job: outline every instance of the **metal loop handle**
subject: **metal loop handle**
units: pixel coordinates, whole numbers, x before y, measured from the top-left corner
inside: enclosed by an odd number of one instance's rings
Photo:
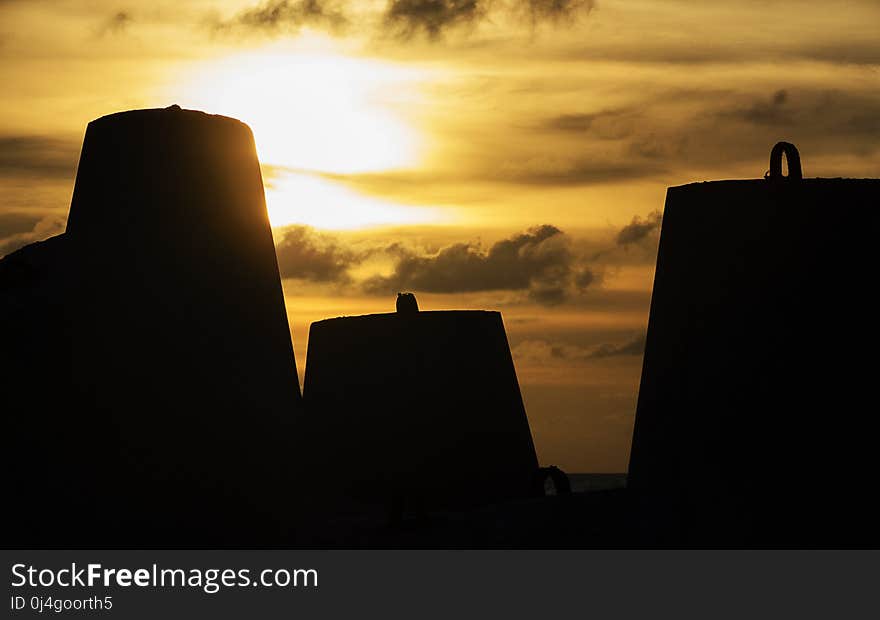
[[[770,157],[770,168],[765,178],[774,180],[781,179],[801,180],[803,177],[800,158],[798,150],[793,144],[786,142],[778,142],[772,149]],[[787,177],[782,175],[782,155],[785,154],[788,165],[788,173]]]

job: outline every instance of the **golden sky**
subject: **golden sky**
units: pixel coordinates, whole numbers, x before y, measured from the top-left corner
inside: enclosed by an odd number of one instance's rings
[[[878,176],[880,122],[880,5],[876,2],[609,0],[282,0],[206,1],[0,0],[0,255],[63,230],[82,136],[89,120],[120,110],[173,104],[234,116],[252,126],[260,155],[301,379],[310,322],[337,315],[390,311],[396,290],[414,290],[423,309],[481,308],[502,310],[540,460],[573,471],[624,471],[627,463],[659,224],[666,187],[701,180],[762,177],[771,145],[783,138],[799,146],[806,176]]]

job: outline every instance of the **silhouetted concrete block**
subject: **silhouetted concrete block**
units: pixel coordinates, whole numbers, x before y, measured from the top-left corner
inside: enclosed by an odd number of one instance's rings
[[[420,311],[414,293],[398,293],[396,304],[396,311],[399,313],[412,313]]]
[[[330,485],[339,489],[339,494],[367,502],[384,503],[395,495],[430,505],[457,505],[526,496],[532,491],[537,472],[537,460],[500,313],[477,311],[423,311],[336,318],[313,323],[311,327],[303,395],[309,418],[302,432]]]
[[[251,545],[285,518],[283,489],[289,487],[288,444],[300,397],[292,346],[257,157],[250,128],[235,119],[175,108],[115,113],[88,124],[65,234],[25,248],[0,261],[0,340],[4,343],[3,392],[7,412],[4,435],[13,438],[14,504],[20,508],[21,540],[33,544],[183,544],[194,545],[247,540]]]
[[[768,179],[698,183],[668,189],[664,213],[627,487],[642,500],[641,518],[649,541],[661,544],[806,546],[875,545],[879,543],[874,493],[880,469],[876,444],[880,422],[870,407],[876,403],[877,316],[872,294],[880,261],[876,248],[880,199],[880,180],[799,179],[799,159],[788,156],[793,178],[781,178],[781,154],[788,146],[776,148]]]

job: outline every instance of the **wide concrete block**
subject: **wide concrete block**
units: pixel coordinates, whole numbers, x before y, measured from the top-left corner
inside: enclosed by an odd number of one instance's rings
[[[367,502],[384,502],[396,494],[432,505],[454,505],[488,502],[531,494],[537,469],[536,456],[501,316],[498,312],[473,311],[418,311],[336,318],[312,323],[303,396],[309,417],[303,439],[324,456],[314,457],[333,472],[331,484],[339,484],[351,497]]]

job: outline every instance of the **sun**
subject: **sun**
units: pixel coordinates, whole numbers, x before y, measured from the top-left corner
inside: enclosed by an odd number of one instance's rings
[[[362,194],[340,183],[314,174],[272,169],[269,175],[264,171],[269,219],[274,227],[292,224],[304,224],[317,228],[336,230],[357,229],[380,226],[444,222],[450,218],[445,210],[435,207],[415,205],[405,205]]]
[[[425,77],[424,72],[374,59],[350,56],[333,49],[326,41],[309,42],[307,38],[294,45],[275,45],[197,64],[178,84],[176,100],[183,106],[239,118],[252,128],[261,164],[272,169],[272,178],[267,180],[267,201],[273,226],[297,223],[335,229],[432,221],[437,215],[437,209],[416,208],[362,195],[338,182],[321,177],[324,172],[339,175],[377,172],[416,167],[422,159],[425,139],[405,110],[418,94],[418,86]]]

